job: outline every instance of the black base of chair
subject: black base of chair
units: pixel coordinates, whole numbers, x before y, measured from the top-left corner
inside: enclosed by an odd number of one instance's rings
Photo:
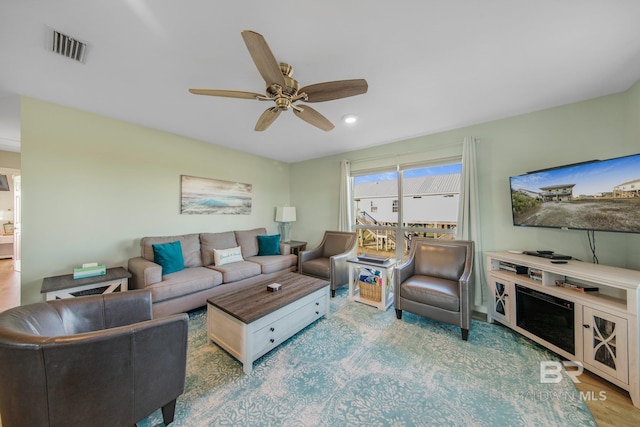
[[[176,403],[176,399],[175,399],[170,402],[162,407],[163,420],[165,425],[166,426],[173,422],[174,418]]]
[[[396,309],[395,310],[395,311],[397,319],[402,319],[402,310]]]

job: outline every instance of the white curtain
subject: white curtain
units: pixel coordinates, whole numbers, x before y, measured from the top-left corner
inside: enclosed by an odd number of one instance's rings
[[[484,275],[484,260],[481,241],[479,199],[478,189],[477,166],[476,151],[477,139],[474,137],[465,137],[463,143],[461,180],[459,206],[457,222],[456,240],[471,240],[475,243],[474,266],[474,304],[480,307],[483,303],[483,295],[486,293],[483,279]]]
[[[347,160],[342,160],[341,163],[339,201],[339,222],[338,227],[339,231],[352,231],[351,203],[350,168],[350,162]]]

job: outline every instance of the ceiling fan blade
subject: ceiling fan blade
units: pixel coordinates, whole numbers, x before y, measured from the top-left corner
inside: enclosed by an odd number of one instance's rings
[[[315,126],[325,131],[330,131],[335,127],[332,123],[321,114],[309,106],[301,104],[297,106],[302,110],[294,109],[293,110],[298,117],[314,126]]]
[[[308,102],[320,102],[348,97],[366,93],[368,89],[368,85],[365,79],[353,79],[349,80],[333,81],[309,85],[299,89],[299,93],[303,92],[307,94],[308,98],[305,100]]]
[[[278,63],[263,36],[258,33],[248,30],[244,30],[241,34],[252,58],[259,72],[269,87],[272,84],[277,84],[284,88],[286,85]]]
[[[267,129],[275,120],[280,114],[281,110],[276,107],[271,107],[264,111],[258,120],[255,127],[255,131],[263,131]]]
[[[193,94],[215,96],[235,98],[250,99],[257,99],[265,96],[257,93],[250,92],[240,91],[227,90],[207,89],[189,89],[189,92]]]

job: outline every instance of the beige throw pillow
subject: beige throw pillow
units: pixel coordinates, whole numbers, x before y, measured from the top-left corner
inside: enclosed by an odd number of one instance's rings
[[[240,261],[243,261],[240,245],[238,247],[226,249],[219,250],[217,249],[213,249],[214,255],[214,265],[219,266]]]

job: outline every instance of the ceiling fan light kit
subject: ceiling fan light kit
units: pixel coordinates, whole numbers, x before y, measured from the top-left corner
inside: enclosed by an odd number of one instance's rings
[[[253,61],[266,84],[266,94],[231,90],[205,89],[188,89],[191,94],[248,99],[253,99],[263,101],[273,101],[276,105],[266,109],[258,119],[255,127],[255,131],[264,131],[272,124],[282,111],[291,109],[297,117],[316,127],[325,131],[330,131],[335,127],[329,120],[320,113],[309,106],[304,104],[293,104],[299,101],[312,102],[321,102],[354,96],[366,93],[368,89],[368,83],[363,79],[341,80],[314,84],[299,88],[299,84],[293,77],[293,67],[289,64],[277,62],[263,36],[250,30],[244,30],[242,36]]]

